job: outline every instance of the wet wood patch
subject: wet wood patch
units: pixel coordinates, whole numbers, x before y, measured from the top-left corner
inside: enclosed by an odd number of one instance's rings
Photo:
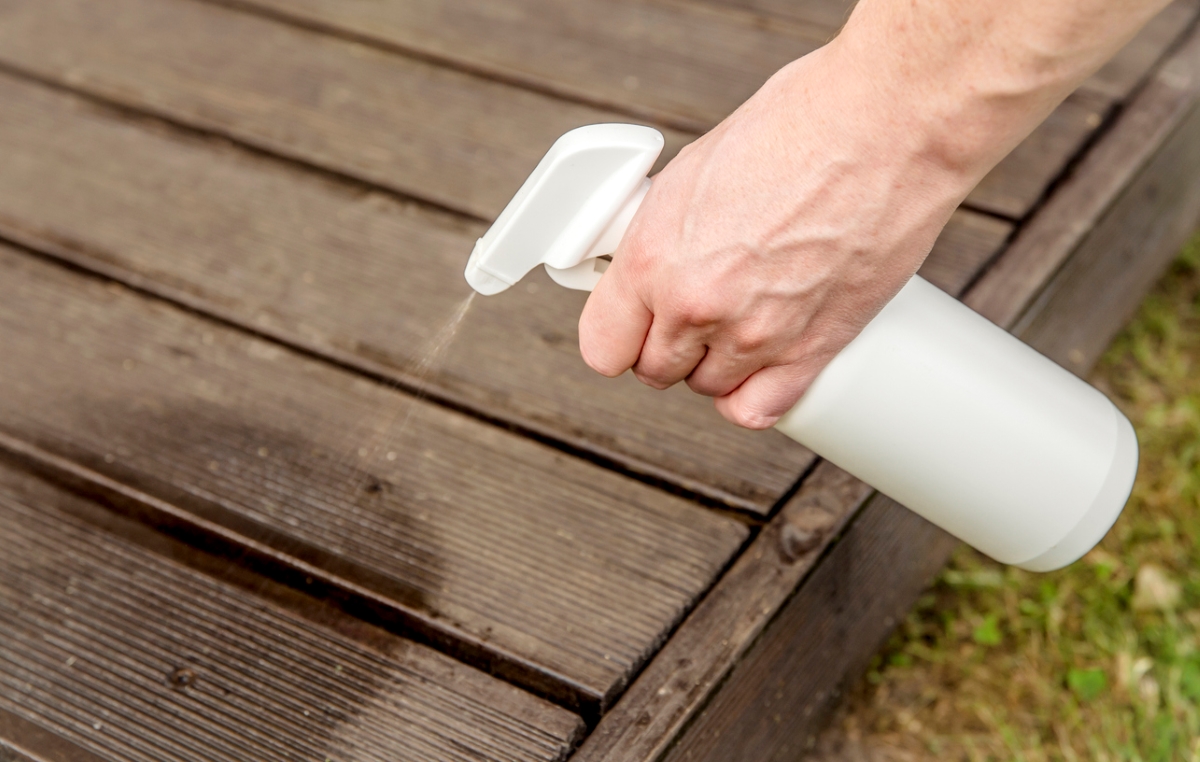
[[[337,619],[349,619],[310,603],[336,624],[315,622],[249,592],[242,586],[256,581],[242,572],[237,586],[166,559],[163,552],[195,557],[195,552],[158,539],[151,550],[117,536],[105,510],[0,464],[0,675],[0,738],[0,759],[113,760],[381,760],[402,759],[551,761],[563,759],[583,728],[578,717],[415,643],[358,625],[360,638],[339,631]]]
[[[0,251],[0,389],[0,430],[181,507],[184,512],[274,550],[285,565],[305,564],[327,574],[333,585],[362,589],[401,623],[451,651],[569,705],[596,711],[618,691],[735,552],[747,534],[744,525],[474,419],[451,412],[118,287],[6,249]]]

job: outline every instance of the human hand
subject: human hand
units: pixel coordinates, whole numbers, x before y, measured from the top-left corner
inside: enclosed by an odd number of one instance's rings
[[[977,179],[937,160],[923,130],[856,78],[838,72],[837,54],[828,46],[785,68],[718,127],[686,148],[657,176],[603,278],[587,302],[580,323],[581,352],[588,365],[606,376],[616,376],[631,368],[642,382],[661,390],[684,379],[695,392],[716,398],[716,408],[730,421],[749,428],[767,428],[795,404],[819,371],[848,343],[917,270],[949,216]]]

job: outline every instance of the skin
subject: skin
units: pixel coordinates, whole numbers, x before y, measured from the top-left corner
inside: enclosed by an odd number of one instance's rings
[[[861,0],[841,33],[831,43],[783,68],[724,122],[683,150],[657,177],[580,319],[580,349],[587,364],[611,378],[631,369],[641,381],[660,390],[684,380],[695,392],[713,397],[718,411],[733,423],[753,429],[768,428],[795,404],[821,369],[869,322],[921,265],[949,216],[980,179],[1166,4],[1164,0]]]

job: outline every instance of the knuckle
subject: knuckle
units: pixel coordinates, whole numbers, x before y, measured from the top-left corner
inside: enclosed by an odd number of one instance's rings
[[[639,368],[635,368],[634,373],[638,380],[644,384],[658,390],[664,390],[673,384],[663,373],[648,371]]]
[[[744,355],[759,354],[773,345],[776,339],[776,331],[766,325],[759,323],[751,323],[740,326],[732,336],[734,346],[737,353]]]
[[[689,378],[684,381],[691,391],[702,396],[713,397],[722,396],[717,393],[712,384],[704,381]]]
[[[674,300],[672,310],[676,321],[685,325],[698,328],[710,327],[720,322],[723,312],[720,306],[711,300],[701,299],[689,296]]]

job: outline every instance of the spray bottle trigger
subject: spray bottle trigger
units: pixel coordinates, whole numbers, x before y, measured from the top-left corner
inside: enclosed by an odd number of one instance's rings
[[[546,263],[544,267],[552,279],[561,286],[578,290],[593,291],[611,261],[602,258],[615,252],[647,193],[651,185],[651,180],[645,177],[617,212],[579,263],[567,268],[559,268]]]
[[[560,285],[572,289],[587,291],[593,291],[598,284],[602,275],[608,268],[609,260],[598,258],[588,258],[573,267],[562,269],[545,264],[544,268],[553,280]]]

